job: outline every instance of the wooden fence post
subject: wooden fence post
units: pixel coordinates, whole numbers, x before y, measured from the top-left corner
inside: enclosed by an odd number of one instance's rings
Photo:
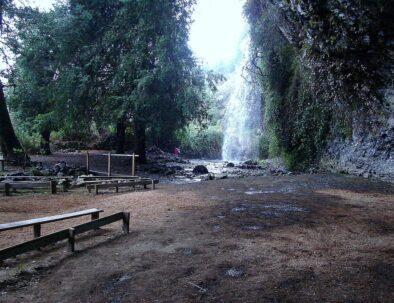
[[[69,252],[75,252],[75,232],[74,228],[69,228],[68,244],[68,248]]]
[[[132,176],[135,176],[135,169],[136,165],[135,158],[140,156],[138,154],[137,156],[134,152],[131,156],[132,158]]]
[[[111,153],[108,153],[108,176],[111,176]]]
[[[123,232],[128,234],[129,232],[130,215],[130,212],[123,212]]]
[[[133,152],[132,157],[132,176],[135,176],[135,155]]]
[[[89,175],[90,169],[90,156],[88,150],[86,153],[86,174]]]

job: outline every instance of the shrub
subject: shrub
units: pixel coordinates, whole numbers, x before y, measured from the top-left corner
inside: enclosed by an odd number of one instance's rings
[[[182,153],[190,157],[205,158],[217,159],[221,157],[221,150],[223,139],[223,135],[219,126],[211,126],[203,127],[199,125],[193,123],[183,130],[177,132],[177,139],[181,148]]]

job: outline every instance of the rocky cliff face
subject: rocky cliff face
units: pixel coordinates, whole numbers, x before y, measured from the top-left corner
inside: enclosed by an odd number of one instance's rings
[[[386,102],[390,104],[388,109],[382,109],[382,115],[375,115],[367,116],[363,115],[354,117],[352,137],[348,139],[344,139],[336,137],[331,138],[324,156],[321,161],[322,167],[331,170],[362,176],[366,178],[373,177],[392,182],[394,182],[394,160],[393,156],[394,142],[394,90],[387,89],[385,95]]]
[[[266,5],[273,5],[278,13],[278,26],[283,34],[298,52],[302,63],[310,69],[313,75],[311,82],[316,98],[320,98],[331,109],[331,129],[320,162],[323,167],[333,170],[368,177],[376,177],[394,182],[394,161],[392,152],[394,145],[394,88],[393,84],[394,8],[390,1],[329,0],[325,1],[299,0],[273,0],[269,1],[259,0]]]

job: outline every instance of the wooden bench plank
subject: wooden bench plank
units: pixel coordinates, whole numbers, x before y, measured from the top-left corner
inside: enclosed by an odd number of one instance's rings
[[[51,179],[55,180],[64,179],[73,179],[73,177],[67,176],[44,176],[24,175],[16,175],[14,176],[1,176],[1,178],[8,179],[20,179],[24,178],[29,179]]]
[[[68,239],[69,231],[70,230],[66,229],[57,232],[40,237],[14,246],[9,247],[0,251],[0,261],[8,258],[13,257],[26,252],[39,249],[39,248],[44,247],[62,240]]]
[[[58,215],[46,217],[20,221],[1,224],[0,225],[0,231],[2,231],[14,229],[31,226],[37,224],[42,224],[54,222],[62,220],[74,218],[82,216],[87,215],[103,212],[103,210],[95,208],[91,209],[89,209],[76,212]]]
[[[112,223],[123,219],[123,212],[120,212],[115,214],[104,217],[100,219],[95,220],[85,223],[79,225],[74,227],[74,234],[77,235],[86,232],[90,230],[96,229],[102,226],[107,225]]]
[[[11,184],[10,185],[11,187],[17,189],[24,189],[43,188],[49,188],[50,186],[50,182],[32,181],[21,181],[17,182],[10,181],[5,183]]]
[[[80,179],[88,180],[92,180],[99,179],[97,180],[104,179],[138,179],[141,177],[135,176],[126,176],[119,175],[115,176],[79,176]]]
[[[100,188],[105,188],[122,187],[126,187],[139,185],[143,185],[158,184],[159,182],[159,180],[149,180],[145,179],[147,180],[136,181],[132,181],[120,183],[106,183],[87,185],[86,187],[89,189],[93,189],[97,187]]]

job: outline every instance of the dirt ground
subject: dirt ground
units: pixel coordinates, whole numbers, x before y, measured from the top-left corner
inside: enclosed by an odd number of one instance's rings
[[[0,302],[270,302],[394,302],[394,186],[387,183],[370,182],[364,179],[323,174],[229,179],[179,185],[170,184],[160,185],[154,190],[92,196],[82,191],[61,194],[54,196],[41,193],[0,197],[0,223],[96,207],[104,209],[103,215],[119,211],[131,211],[131,232],[127,236],[121,233],[120,223],[112,224],[78,238],[76,243],[77,253],[71,254],[66,251],[66,243],[62,242],[48,248],[5,261],[0,268]],[[0,248],[32,238],[32,229],[24,229],[0,233]],[[42,226],[44,234],[83,222],[90,218],[80,218]]]

